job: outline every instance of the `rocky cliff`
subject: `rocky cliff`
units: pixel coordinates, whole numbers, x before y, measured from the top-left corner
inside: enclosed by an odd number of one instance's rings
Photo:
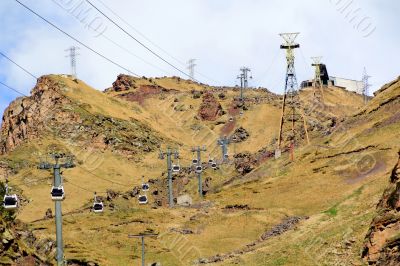
[[[400,264],[400,158],[399,161],[392,171],[390,178],[390,185],[385,191],[382,198],[377,206],[377,215],[372,222],[366,238],[362,256],[369,265],[377,265],[394,266]]]
[[[39,79],[30,96],[19,98],[12,102],[9,107],[5,110],[2,122],[0,138],[0,153],[4,154],[13,150],[23,143],[35,139],[49,137],[67,140],[86,146],[104,150],[108,149],[121,154],[132,156],[141,152],[150,152],[157,148],[162,138],[149,127],[136,119],[125,120],[108,116],[92,111],[90,105],[85,103],[85,98],[78,102],[67,96],[68,91],[72,90],[60,76],[44,76]]]
[[[48,239],[38,240],[27,227],[26,225],[14,219],[14,214],[4,210],[0,204],[0,265],[23,265],[27,266],[46,265],[52,265],[46,261],[48,257],[55,253],[55,243],[51,240]],[[4,194],[4,187],[2,183],[0,183],[0,198],[3,198]]]
[[[1,154],[14,150],[18,146],[25,141],[34,139],[39,137],[40,133],[44,131],[49,126],[54,122],[59,122],[77,120],[78,118],[76,114],[64,112],[54,112],[60,107],[70,104],[70,100],[60,94],[59,84],[52,79],[47,77],[43,77],[38,80],[37,84],[33,89],[30,97],[24,97],[18,98],[10,104],[10,106],[5,110],[2,121],[0,140],[0,150]]]

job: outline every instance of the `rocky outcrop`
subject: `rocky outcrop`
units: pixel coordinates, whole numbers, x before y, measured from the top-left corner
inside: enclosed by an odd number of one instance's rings
[[[38,240],[32,233],[25,224],[14,220],[14,216],[11,212],[5,211],[0,205],[0,265],[25,265],[29,266],[44,265],[52,265],[45,260],[55,252],[55,245],[54,241],[48,239]],[[4,186],[0,182],[0,198],[3,198],[4,194]]]
[[[257,157],[248,152],[242,152],[244,153],[239,153],[235,155],[234,154],[235,162],[235,167],[236,171],[243,175],[247,174],[254,170],[254,169],[258,162]]]
[[[203,101],[199,109],[198,114],[201,119],[207,121],[214,121],[223,114],[223,110],[221,105],[215,97],[211,92],[208,92],[203,94]]]
[[[390,178],[390,185],[385,191],[382,198],[377,206],[378,215],[373,220],[366,236],[364,247],[362,254],[363,259],[370,265],[387,265],[392,266],[399,265],[400,259],[400,177],[400,158],[397,164],[392,171]]]
[[[120,74],[115,82],[113,82],[111,90],[115,91],[116,92],[125,91],[136,88],[135,81],[136,80],[132,77],[127,75],[121,74]]]
[[[58,112],[62,107],[70,104],[70,101],[60,93],[60,89],[61,85],[56,81],[46,76],[39,79],[36,85],[32,91],[30,97],[18,98],[9,105],[6,109],[2,120],[0,140],[0,154],[13,150],[23,142],[37,138],[46,128],[51,127],[52,122],[74,121],[79,122],[78,115],[68,112]]]
[[[132,118],[130,121],[123,120],[90,112],[91,105],[78,103],[65,96],[63,93],[69,89],[60,77],[45,76],[38,79],[37,84],[31,93],[30,97],[19,98],[10,104],[4,113],[1,129],[0,140],[0,155],[12,151],[24,142],[43,137],[50,136],[61,139],[70,143],[76,144],[83,148],[98,149],[103,150],[107,149],[126,156],[130,158],[140,152],[149,152],[155,150],[159,145],[162,139],[149,127],[141,122]]]
[[[242,142],[248,139],[250,135],[247,131],[247,130],[242,127],[238,127],[234,132],[231,137],[232,141],[238,143]]]

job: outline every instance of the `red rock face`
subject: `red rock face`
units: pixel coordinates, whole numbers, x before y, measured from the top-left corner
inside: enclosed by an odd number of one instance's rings
[[[126,91],[130,89],[135,88],[135,82],[132,77],[125,75],[122,74],[118,76],[116,81],[113,84],[113,85],[112,89],[117,92],[124,91]]]
[[[221,105],[214,96],[211,92],[208,92],[203,95],[203,101],[198,112],[199,116],[202,120],[209,121],[214,121],[223,114],[223,110]]]
[[[371,224],[368,234],[367,234],[362,256],[367,263],[371,265],[400,265],[400,183],[400,158],[399,161],[393,170],[390,179],[390,185],[385,191],[382,198],[377,206],[378,214],[374,219]]]
[[[157,95],[170,91],[160,86],[154,85],[142,85],[137,89],[133,92],[128,92],[121,94],[118,95],[118,97],[124,99],[128,101],[132,101],[137,102],[142,105],[146,99],[156,95]]]

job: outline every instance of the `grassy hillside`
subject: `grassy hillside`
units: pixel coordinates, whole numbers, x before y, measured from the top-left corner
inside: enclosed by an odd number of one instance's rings
[[[251,172],[243,176],[235,170],[232,155],[247,152],[257,157],[259,149],[274,150],[273,144],[278,132],[282,97],[265,91],[257,90],[246,90],[246,109],[242,115],[234,108],[238,90],[214,88],[175,78],[147,79],[133,79],[123,91],[108,90],[103,93],[92,88],[81,81],[75,82],[67,77],[49,76],[52,86],[67,99],[64,110],[53,117],[65,118],[65,127],[60,126],[62,120],[53,119],[46,128],[39,128],[41,134],[24,141],[0,158],[14,171],[11,182],[24,199],[22,208],[17,212],[17,217],[31,227],[38,239],[54,238],[54,219],[43,219],[48,208],[55,208],[50,198],[51,173],[36,169],[37,162],[49,151],[57,149],[74,154],[77,164],[76,168],[64,170],[66,199],[63,203],[65,250],[67,258],[95,262],[101,265],[125,265],[139,262],[140,246],[136,240],[127,238],[128,234],[151,232],[160,234],[158,238],[146,240],[147,262],[159,261],[164,265],[190,265],[202,258],[203,263],[213,262],[218,265],[329,265],[333,263],[361,265],[360,250],[376,205],[387,183],[387,175],[397,160],[399,123],[398,114],[400,88],[398,82],[389,85],[364,107],[362,96],[333,87],[324,89],[323,93],[310,89],[303,90],[300,95],[310,126],[311,144],[296,149],[294,163],[285,152],[280,159],[260,160]],[[165,180],[166,162],[158,159],[158,148],[174,147],[179,149],[181,166],[189,167],[193,155],[190,150],[193,145],[206,145],[207,151],[202,159],[207,160],[209,156],[219,159],[221,152],[215,141],[222,135],[228,135],[241,126],[250,134],[247,140],[229,145],[230,163],[215,171],[207,168],[203,179],[210,178],[211,189],[203,199],[198,196],[196,176],[188,171],[175,179],[175,195],[190,194],[195,204],[190,208],[178,207],[172,209],[154,204],[155,191],[164,195],[167,190],[159,185]],[[225,112],[213,121],[203,121],[198,115],[205,91],[211,91]],[[142,174],[148,179],[157,179],[149,193],[151,203],[144,206],[138,204],[136,197],[128,196],[133,187],[140,185]],[[98,215],[89,211],[94,191],[104,198],[107,211]],[[275,232],[277,227],[287,228],[286,221],[288,217],[299,217],[299,223],[279,234]],[[121,194],[107,201],[107,189]],[[148,139],[149,149],[134,145]],[[60,136],[59,132],[65,128],[71,133]],[[272,228],[272,237],[262,237],[264,233],[270,234]]]

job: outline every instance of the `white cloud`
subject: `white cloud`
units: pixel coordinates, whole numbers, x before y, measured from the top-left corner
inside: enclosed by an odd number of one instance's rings
[[[284,53],[279,48],[281,40],[277,33],[287,31],[300,31],[299,41],[302,48],[297,53],[296,64],[299,82],[313,74],[309,56],[321,55],[331,74],[360,80],[364,65],[373,77],[374,89],[398,75],[398,63],[395,54],[395,44],[399,42],[396,25],[400,3],[392,1],[377,5],[374,1],[354,1],[354,5],[362,10],[363,15],[370,16],[377,29],[370,37],[364,38],[334,5],[338,0],[310,1],[288,1],[190,0],[156,0],[142,1],[102,0],[153,41],[184,62],[193,57],[198,59],[198,71],[226,85],[235,85],[239,67],[245,64],[253,69],[254,80],[252,86],[265,86],[277,92],[282,92],[285,69]],[[0,31],[4,39],[0,50],[6,52],[19,63],[38,75],[69,72],[69,63],[64,49],[75,43],[39,20],[12,1],[1,1],[0,6],[0,13],[3,26]],[[40,0],[33,2],[22,1],[30,6],[100,52],[141,75],[151,76],[178,75],[176,71],[156,58],[117,29],[103,18],[108,28],[104,34],[134,53],[168,71],[168,74],[146,64],[110,43],[102,37],[95,38],[93,33],[66,11],[54,4],[53,0]],[[78,75],[81,79],[99,89],[109,87],[121,70],[81,47],[77,65]],[[0,75],[12,86],[22,89],[26,94],[32,87],[35,81],[15,67],[1,60],[0,65]],[[163,53],[162,55],[185,71],[185,67],[176,62]],[[106,10],[97,0],[90,0],[105,12]],[[130,29],[125,25],[115,18],[124,28]],[[199,80],[210,82],[198,75]],[[66,0],[54,0],[66,3]]]

